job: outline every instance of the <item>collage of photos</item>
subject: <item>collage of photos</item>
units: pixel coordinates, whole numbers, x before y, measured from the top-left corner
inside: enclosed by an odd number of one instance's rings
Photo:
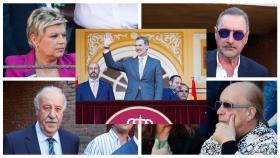
[[[277,155],[277,45],[277,4],[168,3],[22,3],[3,3],[3,142],[3,155],[108,155],[135,155],[131,157],[151,155],[164,155],[168,157],[175,155]]]

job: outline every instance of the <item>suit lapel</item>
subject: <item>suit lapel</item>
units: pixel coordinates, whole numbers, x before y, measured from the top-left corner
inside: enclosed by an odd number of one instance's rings
[[[139,64],[138,57],[135,57],[133,60],[131,67],[132,65],[132,71],[136,71],[136,72],[135,75],[136,73],[136,78],[140,79],[139,68]]]
[[[144,67],[142,78],[143,78],[146,73],[146,72],[148,69],[149,67],[150,69],[152,62],[151,64],[151,59],[148,55],[147,60]]]
[[[103,82],[100,80],[99,79],[99,84],[97,94],[96,99],[102,94],[103,88]]]
[[[206,65],[207,77],[216,77],[216,76],[217,61],[216,60],[217,50],[215,50],[207,52],[206,59],[206,63],[207,63]]]
[[[71,153],[71,149],[66,139],[63,134],[63,132],[60,128],[58,131],[59,132],[59,136],[61,144],[62,154],[70,154]]]
[[[250,73],[250,70],[248,68],[246,63],[245,63],[242,55],[240,55],[240,62],[238,70],[238,77],[246,77],[246,73],[247,75],[249,71]]]
[[[41,154],[41,153],[38,140],[35,128],[35,123],[32,127],[27,130],[26,136],[26,140],[25,144],[27,149],[27,153],[32,154]]]

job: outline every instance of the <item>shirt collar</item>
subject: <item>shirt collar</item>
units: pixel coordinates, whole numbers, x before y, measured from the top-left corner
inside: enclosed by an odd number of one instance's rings
[[[144,62],[145,60],[146,62],[148,55],[146,55],[143,57],[138,56],[138,60],[140,60],[140,58],[143,58]]]
[[[217,63],[217,69],[218,69],[222,70],[226,72],[222,65],[219,61],[219,59],[218,54],[219,56],[219,51],[217,51],[216,59]],[[240,54],[238,57],[238,65],[234,68],[234,72],[233,77],[238,77],[238,70],[240,63]]]
[[[108,132],[111,138],[115,140],[115,141],[119,141],[119,137],[118,136],[113,129],[112,127],[109,132]],[[128,140],[130,140],[131,139],[128,135]]]
[[[116,141],[119,141],[119,137],[118,136],[114,131],[112,128],[111,128],[109,132],[108,132],[111,138]]]
[[[39,143],[46,141],[49,137],[44,134],[41,129],[38,120],[35,125],[35,127]],[[52,138],[54,138],[57,143],[59,141],[59,137],[58,130],[53,136]]]
[[[95,82],[98,83],[99,82],[99,78],[98,78],[95,80],[94,80],[90,78],[89,79],[90,84],[91,83]]]

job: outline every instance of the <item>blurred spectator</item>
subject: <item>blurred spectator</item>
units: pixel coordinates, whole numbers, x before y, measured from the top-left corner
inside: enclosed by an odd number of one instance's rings
[[[194,125],[162,125],[159,124],[155,125],[144,125],[142,129],[142,154],[159,154],[163,155],[163,154],[167,155],[174,154],[198,154],[203,143],[205,139],[196,131],[196,126]]]
[[[188,98],[189,91],[189,87],[184,83],[181,83],[181,87],[180,85],[178,95],[180,99],[181,100],[187,100]]]
[[[266,81],[264,87],[263,93],[264,99],[264,117],[268,122],[269,126],[276,132],[277,132],[277,82],[275,81]]]
[[[174,75],[170,77],[169,82],[169,88],[165,88],[163,89],[163,93],[162,100],[179,100],[178,92],[181,85],[182,79],[181,80],[181,76],[178,75]]]
[[[106,4],[78,3],[76,4],[75,5],[74,16],[73,20],[74,20],[75,25],[71,33],[70,46],[71,44],[71,50],[75,50],[75,29],[85,29],[83,28],[90,29],[137,29],[138,27],[138,5],[137,3],[123,4],[118,3],[112,4],[108,3]]]
[[[130,140],[129,134],[128,134],[131,129],[133,125],[129,124],[117,124],[113,125],[109,132],[98,136],[91,141],[87,146],[84,152],[84,154],[89,155],[109,155],[119,148],[128,141]]]
[[[138,125],[135,125],[134,134],[133,138],[131,139],[126,143],[120,147],[120,148],[113,152],[113,155],[137,155],[138,153]]]

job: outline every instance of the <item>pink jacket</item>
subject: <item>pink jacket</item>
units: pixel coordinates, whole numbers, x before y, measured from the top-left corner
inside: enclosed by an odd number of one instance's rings
[[[18,55],[10,56],[6,57],[5,62],[8,65],[34,65],[35,63],[35,49],[31,49],[26,55]],[[7,69],[5,75],[7,77],[27,77],[31,75],[36,73],[35,70],[36,69],[26,68],[22,68],[18,69]],[[60,65],[75,65],[75,53],[70,53],[72,54],[65,54],[61,57],[58,60],[57,64]],[[75,77],[75,68],[70,68],[72,69],[59,69],[59,73],[60,77]]]

